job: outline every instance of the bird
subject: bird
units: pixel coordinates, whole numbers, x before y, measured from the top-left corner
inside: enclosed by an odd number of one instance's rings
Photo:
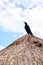
[[[33,34],[31,31],[30,26],[26,23],[28,22],[24,22],[25,26],[24,27],[27,33],[28,34],[34,35]]]

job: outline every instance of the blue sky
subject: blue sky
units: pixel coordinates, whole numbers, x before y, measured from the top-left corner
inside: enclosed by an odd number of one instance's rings
[[[19,38],[20,35],[22,35],[22,33],[16,33],[6,32],[0,31],[0,41],[1,45],[6,46],[10,44],[8,43],[11,43],[18,38]]]
[[[43,0],[38,1],[40,0],[0,0],[0,50],[5,47],[7,46],[20,37],[26,34],[25,30],[24,29],[24,25],[23,21],[25,21],[29,24],[32,31],[34,35],[38,37],[43,38],[43,29],[42,31],[43,25]]]

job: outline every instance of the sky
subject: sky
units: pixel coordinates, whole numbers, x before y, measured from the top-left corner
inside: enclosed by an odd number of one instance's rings
[[[30,27],[33,34],[38,37],[43,39],[43,0],[0,0],[0,50],[1,50],[6,47],[14,41],[22,36],[26,34],[26,32],[24,28],[24,22],[23,24],[24,21],[27,22]]]

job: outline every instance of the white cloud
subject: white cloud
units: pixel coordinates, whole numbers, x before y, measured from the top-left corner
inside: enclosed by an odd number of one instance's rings
[[[43,8],[39,6],[37,6],[37,7],[31,10],[29,11],[31,12],[27,12],[27,10],[24,16],[25,16],[25,20],[27,18],[27,20],[26,20],[30,26],[32,31],[34,34],[35,35],[39,37],[43,38]],[[27,13],[27,16],[26,15]]]
[[[14,9],[10,9],[2,13],[1,12],[0,19],[0,25],[4,31],[5,31],[18,32],[22,32],[23,28],[24,27],[20,26],[24,23],[22,23],[23,19],[22,14],[23,16],[23,12],[21,8],[16,8]],[[10,15],[9,16],[9,14],[10,14]],[[21,31],[21,29],[22,29],[22,30]],[[21,25],[20,25],[20,24],[21,24]]]
[[[42,37],[43,33],[43,29],[42,31],[43,25],[43,8],[39,6],[37,6],[37,7],[32,9],[32,10],[27,9],[23,12],[21,8],[10,9],[6,12],[2,14],[1,13],[2,17],[0,18],[1,22],[0,20],[0,26],[2,26],[2,29],[5,31],[17,32],[21,32],[25,33],[23,21],[27,21],[30,26],[33,33],[33,34],[42,38],[43,36]],[[6,14],[11,13],[11,16],[10,16]]]
[[[27,21],[31,28],[31,29],[34,35],[36,35],[42,38],[43,36],[42,35],[43,35],[43,31],[42,28],[43,28],[43,8],[41,7],[40,6],[43,6],[42,4],[43,4],[43,0],[40,0],[40,1],[39,0],[20,0],[18,1],[18,0],[6,0],[6,1],[5,0],[1,0],[0,3],[2,3],[1,5],[2,8],[4,6],[5,7],[5,10],[0,13],[0,25],[2,28],[3,31],[10,31],[10,32],[23,32],[23,33],[26,33],[24,29],[24,24],[23,24],[23,21]],[[19,7],[20,5],[22,5],[22,7],[24,7],[25,8],[26,7],[26,9],[23,11],[23,9]],[[38,4],[38,6],[37,6],[34,8],[34,6]],[[33,9],[29,10],[29,8],[31,8],[32,7]],[[17,8],[16,6],[19,5]],[[5,2],[7,3],[5,4]],[[4,2],[2,3],[2,2]],[[16,5],[16,4],[18,4]],[[41,5],[39,6],[39,5]],[[12,2],[11,2],[12,1]],[[9,2],[10,2],[10,3]],[[3,4],[4,3],[4,4]],[[7,4],[7,5],[6,4]],[[2,9],[3,9],[3,8]]]
[[[22,5],[24,8],[28,8],[38,4],[38,5],[43,6],[43,0],[7,0],[11,3],[14,3],[15,5],[15,3],[20,6]]]

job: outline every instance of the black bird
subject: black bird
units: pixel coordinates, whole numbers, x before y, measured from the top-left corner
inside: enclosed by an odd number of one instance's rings
[[[25,21],[24,24],[25,22],[25,27],[24,27],[27,33],[33,35],[29,26]]]

